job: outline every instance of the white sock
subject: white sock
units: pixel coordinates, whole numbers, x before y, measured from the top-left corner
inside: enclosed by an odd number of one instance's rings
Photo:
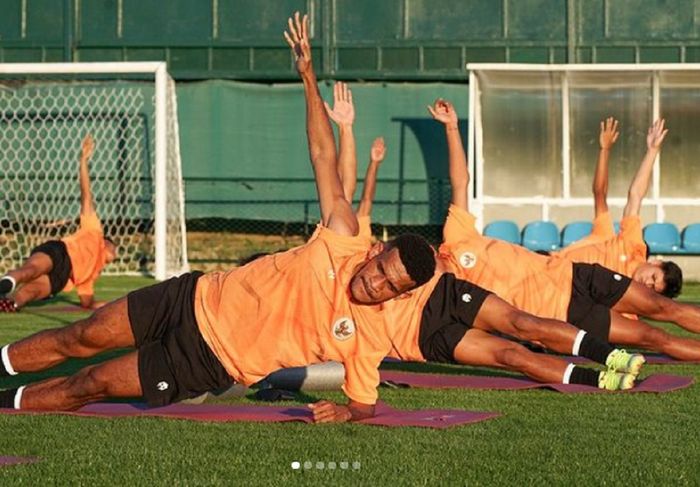
[[[585,336],[587,332],[583,330],[579,330],[579,331],[575,339],[572,349],[572,355],[577,356],[579,355],[579,351],[582,341]]]
[[[14,409],[18,409],[17,410],[21,409],[21,401],[23,393],[23,392],[26,387],[25,384],[17,389],[14,400]]]
[[[9,375],[13,376],[18,374],[13,368],[10,362],[8,352],[9,348],[9,344],[3,347],[0,353],[3,365],[6,371]]]
[[[562,383],[565,384],[569,384],[570,382],[570,377],[575,367],[575,365],[570,363],[571,364],[568,364],[563,376]]]

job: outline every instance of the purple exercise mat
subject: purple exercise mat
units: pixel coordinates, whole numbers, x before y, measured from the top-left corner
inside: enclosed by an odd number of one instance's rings
[[[69,412],[49,411],[45,412],[23,411],[0,409],[0,413],[9,414],[64,414],[78,416],[103,417],[131,417],[136,416],[173,418],[199,421],[222,422],[248,421],[253,422],[280,422],[293,421],[312,422],[312,413],[308,408],[302,407],[206,404],[201,405],[183,404],[175,404],[158,408],[148,408],[142,404],[112,403],[98,403],[86,406],[77,411]],[[358,422],[362,424],[385,426],[420,426],[440,429],[458,425],[480,422],[500,416],[500,413],[434,409],[426,410],[396,410],[383,403],[378,403],[375,417]]]
[[[515,390],[539,388],[548,388],[564,393],[605,393],[610,392],[590,386],[554,383],[550,384],[539,383],[526,378],[494,377],[486,376],[452,375],[429,374],[380,370],[382,381],[401,386],[435,389],[446,388],[455,388],[481,390]],[[668,392],[688,387],[694,382],[693,377],[661,374],[654,374],[638,383],[634,388],[623,392]]]
[[[28,457],[6,456],[0,456],[0,466],[5,466],[21,464],[25,464],[34,463],[40,460],[36,457]]]

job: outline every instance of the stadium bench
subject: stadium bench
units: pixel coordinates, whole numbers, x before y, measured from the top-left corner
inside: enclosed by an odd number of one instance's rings
[[[567,224],[562,231],[562,247],[565,247],[578,241],[591,234],[593,226],[591,222],[585,221],[578,221]]]
[[[522,235],[522,245],[531,250],[536,251],[550,251],[559,249],[560,236],[558,229],[554,223],[547,221],[537,221],[529,223],[524,227]]]
[[[502,240],[519,245],[521,242],[519,229],[516,223],[510,220],[498,220],[490,223],[484,228],[483,236],[486,236]]]

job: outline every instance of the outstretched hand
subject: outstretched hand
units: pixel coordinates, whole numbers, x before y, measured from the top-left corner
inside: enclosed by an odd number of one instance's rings
[[[647,148],[650,150],[659,150],[669,129],[665,129],[665,119],[659,119],[654,122],[648,131],[647,138]]]
[[[313,411],[314,421],[315,423],[338,422],[347,422],[353,417],[348,407],[339,405],[329,401],[322,400],[307,406]]]
[[[434,119],[448,126],[452,126],[457,127],[458,123],[458,119],[456,111],[451,103],[443,99],[439,98],[434,102],[433,106],[427,106],[428,110]]]
[[[81,144],[81,161],[88,162],[92,156],[95,148],[95,144],[94,140],[90,134],[87,134],[84,138]]]
[[[604,150],[608,150],[612,148],[619,136],[618,125],[618,121],[612,117],[608,117],[605,121],[601,121],[600,126],[600,133],[599,140],[600,148]]]
[[[381,163],[385,156],[386,152],[386,148],[385,143],[383,137],[376,137],[373,142],[370,151],[370,160],[373,162]]]
[[[327,102],[323,102],[329,117],[338,125],[351,126],[354,122],[355,114],[351,91],[345,82],[336,82],[334,86],[334,104],[332,110]]]
[[[307,73],[312,69],[311,54],[311,50],[308,35],[308,15],[306,14],[300,19],[300,12],[295,12],[294,17],[288,19],[288,28],[289,32],[285,31],[284,36],[286,41],[294,53],[297,71],[301,74]]]

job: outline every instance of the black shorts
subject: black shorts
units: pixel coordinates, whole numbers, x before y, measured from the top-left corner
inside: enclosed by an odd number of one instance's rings
[[[423,310],[419,334],[419,347],[424,358],[429,361],[445,363],[455,363],[454,350],[465,334],[473,325],[475,319],[485,299],[492,293],[467,281],[458,279],[452,274],[444,274],[435,287]]]
[[[45,242],[31,250],[30,256],[36,253],[43,253],[49,256],[53,265],[51,270],[48,275],[51,288],[51,296],[61,292],[68,282],[72,271],[72,265],[64,242],[59,240],[53,240]]]
[[[139,376],[144,397],[150,407],[161,406],[196,396],[209,391],[229,387],[234,382],[202,337],[195,318],[194,309],[195,287],[202,272],[193,272],[127,294],[128,313],[138,352]]]
[[[609,336],[611,320],[610,310],[623,296],[631,284],[631,279],[597,264],[574,263],[573,267],[572,292],[570,303],[567,312],[567,321],[601,339],[608,340]]]

